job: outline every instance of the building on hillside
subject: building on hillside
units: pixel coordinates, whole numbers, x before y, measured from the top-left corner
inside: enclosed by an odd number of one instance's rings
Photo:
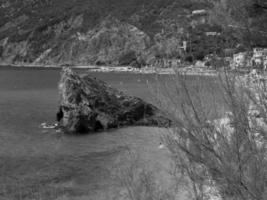
[[[220,36],[222,34],[218,32],[205,32],[205,35],[208,36]]]
[[[192,11],[192,15],[206,15],[207,14],[207,10],[203,9],[199,10],[196,10]]]
[[[164,62],[166,62],[165,65],[166,68],[170,68],[175,67],[175,68],[180,67],[181,63],[181,60],[179,59],[168,59]]]
[[[155,67],[158,68],[170,68],[174,67],[176,68],[181,66],[181,60],[179,59],[174,58],[170,59],[164,58],[160,58],[156,59],[153,59],[155,60],[151,61],[150,65]]]
[[[267,48],[254,48],[253,51],[252,61],[252,65],[257,67],[258,66],[263,66],[266,61],[265,61],[267,58]]]
[[[187,41],[183,41],[181,48],[182,49],[185,51],[187,50]]]
[[[248,67],[262,69],[267,70],[267,48],[255,48],[254,47],[253,52],[241,52],[233,55],[233,61],[232,66],[233,68]]]
[[[266,72],[267,69],[267,56],[265,56],[263,62],[263,67]]]
[[[207,10],[196,10],[192,11],[192,13],[190,17],[191,18],[191,22],[190,24],[193,28],[197,26],[197,25],[206,24],[208,21],[208,14]]]
[[[225,57],[229,57],[233,58],[234,53],[235,55],[236,50],[233,48],[227,48],[223,50],[224,55]]]
[[[245,67],[247,63],[246,64],[247,60],[247,52],[241,52],[233,55],[233,59],[232,68],[234,68],[237,69],[235,68]]]

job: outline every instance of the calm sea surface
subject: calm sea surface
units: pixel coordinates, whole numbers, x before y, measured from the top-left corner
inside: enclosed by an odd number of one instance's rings
[[[16,68],[6,68],[0,68],[0,151],[2,171],[7,177],[15,176],[17,180],[30,184],[33,179],[37,182],[46,180],[49,175],[52,180],[45,183],[50,184],[58,184],[62,187],[70,184],[71,190],[76,191],[76,187],[80,189],[81,195],[88,195],[94,199],[106,199],[105,195],[111,191],[116,181],[113,175],[121,156],[125,155],[128,150],[135,151],[146,166],[150,168],[160,176],[162,181],[167,181],[161,177],[166,177],[166,171],[169,165],[169,154],[166,150],[158,148],[160,141],[161,134],[166,130],[154,128],[140,127],[131,127],[99,133],[91,135],[75,136],[71,136],[58,133],[52,129],[41,129],[40,124],[44,122],[49,123],[54,123],[58,104],[58,95],[57,86],[60,76],[60,69]],[[105,81],[117,88],[131,94],[152,102],[155,100],[146,82],[153,83],[153,75],[143,75],[108,73],[92,73],[92,75]],[[189,79],[193,85],[198,85],[195,76]],[[212,78],[207,78],[207,85],[214,84]],[[48,175],[43,177],[37,176],[37,172]],[[87,70],[77,70],[78,73],[85,73]]]

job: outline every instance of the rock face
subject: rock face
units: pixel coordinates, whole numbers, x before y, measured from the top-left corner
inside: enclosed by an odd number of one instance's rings
[[[61,75],[61,79],[59,85],[59,89],[61,98],[60,105],[60,111],[57,116],[62,118],[61,126],[68,132],[81,133],[87,133],[130,125],[159,126],[170,126],[170,120],[162,115],[160,111],[154,106],[145,102],[139,98],[128,96],[121,92],[108,86],[105,82],[96,79],[88,75],[80,76],[76,74],[68,68],[64,68]]]

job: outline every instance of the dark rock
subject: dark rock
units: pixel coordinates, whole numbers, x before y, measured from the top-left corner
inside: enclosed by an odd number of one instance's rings
[[[62,108],[60,105],[59,110],[56,115],[57,121],[60,122],[64,115],[63,110],[62,112]]]
[[[60,103],[60,107],[63,113],[62,126],[66,131],[78,133],[87,132],[91,132],[124,126],[131,125],[158,126],[166,127],[170,125],[170,120],[162,115],[162,113],[153,105],[145,102],[139,98],[125,95],[124,93],[110,87],[104,82],[88,75],[80,76],[76,74],[68,68],[64,68],[61,75],[61,79],[59,85],[59,89],[61,98]]]

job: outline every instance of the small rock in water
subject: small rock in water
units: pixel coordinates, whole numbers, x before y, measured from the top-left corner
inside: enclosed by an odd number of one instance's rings
[[[58,125],[58,123],[54,123],[53,125],[48,125],[48,124],[44,122],[45,123],[41,123],[40,127],[44,129],[53,129],[57,127]]]
[[[49,125],[44,127],[46,129],[54,129],[56,127],[53,125]]]
[[[160,149],[166,148],[165,147],[161,142],[159,146],[157,147]]]

